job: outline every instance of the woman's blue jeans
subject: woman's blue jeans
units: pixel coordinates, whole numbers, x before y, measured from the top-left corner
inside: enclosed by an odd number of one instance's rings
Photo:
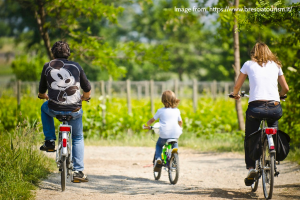
[[[168,139],[172,139],[173,138],[164,139],[159,137],[159,139],[157,141],[156,145],[155,160],[159,158],[161,159],[162,148],[165,144]],[[172,147],[173,148],[178,148],[178,143],[174,143]]]
[[[273,127],[278,128],[278,120],[281,118],[282,114],[282,109],[280,103],[277,105],[274,104],[274,102],[259,102],[255,101],[257,102],[250,102],[247,109],[246,114],[245,134],[245,138],[247,138],[251,133],[255,132],[259,129],[261,122],[263,119],[267,119],[267,123],[268,127]],[[248,154],[249,153],[245,151],[245,159],[246,167],[247,169],[251,167],[255,168],[255,161],[250,158]]]
[[[57,115],[72,115],[73,119],[69,121],[68,120],[68,124],[72,126],[72,159],[74,168],[72,168],[76,171],[83,171],[84,169],[84,144],[83,131],[82,116],[83,112],[81,108],[78,112],[66,111],[55,111],[51,109],[49,109],[48,105],[48,101],[47,101],[45,102],[44,102],[41,108],[41,115],[43,127],[43,131],[45,136],[45,140],[56,140],[54,121],[53,117]]]

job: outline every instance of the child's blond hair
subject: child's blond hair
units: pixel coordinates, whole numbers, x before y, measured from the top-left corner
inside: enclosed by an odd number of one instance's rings
[[[174,92],[170,90],[167,90],[163,92],[161,99],[162,102],[166,108],[171,108],[169,107],[173,108],[177,107],[180,101],[181,100],[177,99]]]

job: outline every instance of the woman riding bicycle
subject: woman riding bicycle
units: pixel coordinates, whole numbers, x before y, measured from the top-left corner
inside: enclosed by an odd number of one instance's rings
[[[274,127],[278,128],[278,121],[282,115],[282,109],[280,103],[280,98],[286,95],[289,89],[281,68],[282,66],[276,55],[273,54],[266,44],[259,42],[251,49],[251,60],[244,63],[240,71],[241,71],[235,85],[232,94],[236,100],[240,98],[239,91],[247,76],[249,77],[250,91],[248,108],[246,112],[245,137],[246,138],[252,133],[258,130],[262,119],[267,119],[268,127]],[[249,171],[247,177],[254,177],[257,173],[255,169],[255,161],[250,158],[247,151],[245,149],[245,159],[246,167]],[[278,94],[278,81],[281,86],[281,90]]]

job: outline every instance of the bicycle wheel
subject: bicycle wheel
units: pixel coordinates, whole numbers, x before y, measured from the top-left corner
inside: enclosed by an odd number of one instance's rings
[[[61,185],[62,191],[65,191],[66,184],[67,172],[66,162],[66,158],[67,157],[63,156],[61,158]]]
[[[161,176],[161,169],[157,172],[153,171],[154,176],[155,180],[159,180]]]
[[[171,184],[176,184],[178,180],[179,176],[179,168],[180,170],[179,163],[179,158],[177,153],[173,153],[175,154],[172,154],[169,164],[169,171],[168,169],[169,180]]]
[[[269,153],[268,140],[265,138],[263,146],[263,153],[261,158],[262,160],[262,183],[263,187],[264,195],[266,199],[271,199],[272,197],[274,181],[274,153]]]
[[[252,192],[254,192],[258,189],[259,177],[260,176],[255,177],[256,180],[254,182],[251,186]],[[259,160],[256,160],[256,170],[259,172],[257,173],[261,173],[259,171],[258,164],[259,166]]]

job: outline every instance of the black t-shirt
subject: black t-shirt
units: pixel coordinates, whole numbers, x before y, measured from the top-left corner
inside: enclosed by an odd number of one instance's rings
[[[44,65],[43,70],[41,76],[39,87],[39,93],[44,93],[48,90],[49,102],[48,104],[49,108],[58,111],[72,111],[82,106],[80,91],[80,86],[84,92],[88,92],[91,90],[91,86],[82,68],[78,63],[61,58],[59,58],[50,61]]]

